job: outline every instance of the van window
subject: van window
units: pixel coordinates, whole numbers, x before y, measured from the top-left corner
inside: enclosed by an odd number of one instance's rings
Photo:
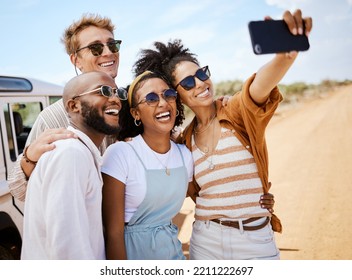
[[[19,92],[23,91],[24,92],[28,92],[32,91],[33,88],[31,82],[28,80],[24,78],[10,77],[1,76],[0,79],[0,92],[11,92],[11,91],[15,92]]]
[[[6,123],[7,137],[10,157],[12,161],[16,161],[18,155],[23,152],[27,138],[38,115],[43,108],[43,105],[39,102],[23,102],[19,103],[8,103],[3,106],[4,115]],[[11,112],[12,114],[12,119],[11,116]]]
[[[49,103],[50,105],[54,103],[63,97],[61,96],[49,96]]]

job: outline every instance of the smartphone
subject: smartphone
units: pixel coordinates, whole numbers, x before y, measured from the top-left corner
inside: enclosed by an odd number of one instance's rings
[[[309,43],[308,38],[305,34],[301,35],[293,35],[289,30],[286,23],[282,20],[265,20],[261,21],[252,21],[248,23],[249,30],[253,51],[256,55],[265,54],[276,53],[294,51],[292,50],[300,51],[304,51],[308,50],[310,46]]]

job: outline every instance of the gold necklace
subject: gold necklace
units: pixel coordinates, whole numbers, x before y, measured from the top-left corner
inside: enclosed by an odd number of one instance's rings
[[[194,141],[195,145],[203,156],[204,156],[206,160],[209,164],[208,169],[213,170],[215,168],[215,164],[213,162],[213,154],[215,150],[214,143],[215,129],[215,123],[213,127],[213,132],[211,145],[213,145],[210,147],[214,149],[211,153],[210,158],[210,162],[208,158],[208,154],[209,150],[210,150],[208,146],[204,147],[207,149],[204,152],[200,149],[196,143],[196,140],[194,136]]]
[[[196,134],[200,134],[207,130],[210,126],[214,120],[216,116],[216,113],[215,113],[208,123],[206,127],[202,130],[200,131],[196,131],[196,127],[198,126],[198,122],[197,125],[194,129],[194,133]]]
[[[166,160],[166,165],[161,161],[157,155],[157,154],[153,149],[152,151],[155,157],[159,162],[165,169],[166,176],[167,175],[169,176],[170,175],[170,171],[168,167],[168,164],[170,156],[171,150],[171,146],[170,149],[167,153],[168,153],[167,162]]]

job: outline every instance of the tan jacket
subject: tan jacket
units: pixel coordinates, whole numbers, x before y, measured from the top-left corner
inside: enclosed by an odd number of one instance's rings
[[[221,101],[217,100],[216,103],[217,117],[222,127],[230,129],[234,134],[248,150],[253,156],[257,165],[259,176],[262,182],[264,193],[268,193],[270,188],[271,184],[268,180],[268,156],[265,138],[265,130],[270,120],[282,99],[283,99],[277,87],[273,89],[266,103],[259,107],[254,103],[249,94],[249,87],[255,77],[254,73],[245,83],[241,92],[235,93],[226,106],[222,106]],[[191,139],[195,123],[195,117],[190,124],[185,129],[180,140],[191,150]],[[194,178],[194,185],[188,189],[188,194],[195,203],[200,189]],[[282,228],[281,223],[277,216],[273,214],[271,220],[271,224],[274,231],[282,233]]]

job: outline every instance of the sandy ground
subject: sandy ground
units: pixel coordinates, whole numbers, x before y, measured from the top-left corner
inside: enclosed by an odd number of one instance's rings
[[[269,177],[272,184],[271,192],[275,195],[275,212],[279,217],[283,225],[283,230],[281,234],[276,233],[276,240],[283,260],[352,260],[352,84],[326,93],[316,98],[288,106],[280,105],[278,112],[273,118],[266,132],[269,152]],[[179,237],[183,245],[186,256],[188,256],[188,248],[194,211],[194,204],[188,197],[175,221],[180,227]]]

